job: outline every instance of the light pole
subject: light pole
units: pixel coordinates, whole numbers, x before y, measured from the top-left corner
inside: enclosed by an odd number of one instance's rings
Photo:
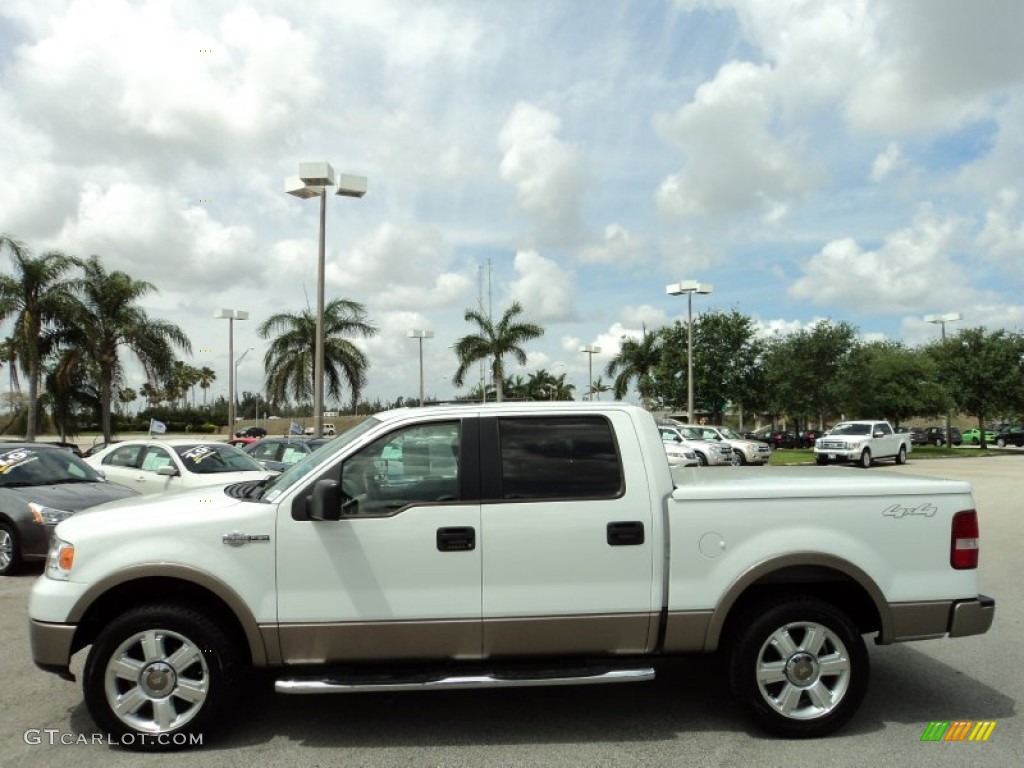
[[[423,340],[433,338],[435,333],[431,330],[415,329],[407,332],[408,338],[414,338],[418,340],[419,346],[419,403],[421,407],[424,405],[424,378],[423,355]]]
[[[692,297],[694,293],[705,295],[713,293],[713,285],[692,280],[688,280],[666,286],[666,293],[672,296],[686,294],[688,298],[687,349],[687,379],[688,383],[687,418],[689,423],[693,423],[694,398],[693,383],[693,350],[692,327]]]
[[[946,332],[945,323],[962,320],[962,313],[946,313],[944,314],[934,314],[926,315],[923,319],[927,322],[940,325],[941,329],[941,338],[943,342],[946,340]],[[946,445],[952,447],[951,432],[951,414],[947,410],[945,425],[945,429]]]
[[[235,320],[247,320],[250,313],[246,311],[231,309],[220,309],[215,311],[214,319],[229,319],[229,341],[228,360],[229,364],[228,401],[228,436],[233,436],[235,420],[235,389],[234,376],[235,370],[233,348],[233,324]]]
[[[234,362],[234,375],[233,379],[234,389],[233,394],[236,405],[236,409],[239,403],[237,390],[238,386],[238,366],[250,351],[253,351],[254,348],[250,347],[245,350]]]
[[[367,181],[365,177],[346,174],[335,174],[330,164],[325,162],[299,163],[299,176],[286,179],[285,188],[286,193],[305,199],[320,196],[319,241],[317,279],[317,305],[314,368],[314,437],[322,437],[324,403],[323,386],[324,352],[324,283],[325,261],[326,197],[327,187],[334,187],[337,195],[360,198],[366,193]]]
[[[601,347],[593,345],[586,345],[579,348],[579,352],[588,354],[588,400],[593,400],[593,372],[592,367],[593,355],[601,352]]]

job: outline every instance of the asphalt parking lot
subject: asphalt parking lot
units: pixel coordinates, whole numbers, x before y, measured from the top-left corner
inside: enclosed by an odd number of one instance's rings
[[[1024,722],[1016,703],[1024,687],[1024,613],[1020,569],[1024,538],[1020,506],[1024,456],[913,461],[904,467],[882,466],[867,470],[965,479],[972,482],[981,519],[981,589],[997,599],[997,617],[990,633],[977,637],[871,647],[872,676],[867,697],[855,720],[837,735],[816,742],[769,739],[752,728],[730,701],[716,664],[704,657],[660,662],[655,682],[595,687],[301,697],[268,696],[251,700],[216,739],[210,738],[202,750],[164,755],[140,755],[100,743],[59,743],[91,738],[96,729],[85,710],[79,686],[34,669],[27,647],[26,598],[37,571],[0,580],[0,767],[15,766],[243,766],[741,766],[1019,766],[1024,749]],[[987,743],[921,743],[924,729],[934,720],[986,720],[998,723]],[[77,656],[73,668],[79,672],[84,658]]]

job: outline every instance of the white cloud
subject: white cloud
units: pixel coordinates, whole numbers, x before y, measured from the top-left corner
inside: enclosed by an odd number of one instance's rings
[[[916,309],[926,310],[947,299],[963,300],[970,279],[963,266],[953,258],[960,243],[964,222],[953,219],[942,219],[926,207],[910,226],[887,236],[881,246],[874,250],[865,249],[853,238],[844,238],[830,241],[803,266],[804,275],[794,282],[788,293],[794,299],[810,301],[819,306],[830,305],[841,307],[846,311],[867,314],[900,312]]]
[[[580,228],[580,203],[586,179],[582,160],[578,148],[560,139],[561,121],[555,114],[528,103],[520,102],[515,107],[501,130],[499,144],[502,154],[500,169],[501,178],[515,187],[519,206],[534,224],[539,243],[572,243],[578,236]]]
[[[519,301],[523,308],[523,315],[529,322],[545,323],[565,321],[576,319],[574,275],[560,266],[555,261],[543,257],[534,250],[516,252],[514,264],[516,273],[521,276],[508,287],[511,299]]]
[[[634,236],[624,227],[615,223],[606,226],[604,232],[604,238],[601,243],[585,247],[578,252],[577,259],[581,262],[587,264],[615,264],[621,266],[632,266],[645,260],[646,243],[644,238]]]
[[[902,153],[900,146],[897,142],[889,142],[885,150],[877,155],[872,164],[870,175],[871,181],[880,182],[884,180],[892,173],[906,164],[906,160]]]

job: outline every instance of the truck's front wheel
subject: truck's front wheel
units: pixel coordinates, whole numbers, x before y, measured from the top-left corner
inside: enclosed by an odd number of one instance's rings
[[[88,656],[83,675],[84,696],[89,712],[98,725],[124,746],[141,750],[165,750],[193,745],[226,706],[237,671],[237,654],[228,635],[203,613],[175,604],[141,606],[115,619],[99,634]]]
[[[907,455],[905,446],[901,445],[897,454],[896,459],[896,464],[901,465],[905,464],[907,460]]]
[[[871,453],[869,449],[864,449],[861,455],[859,460],[859,464],[862,468],[867,469],[872,466],[872,458]]]
[[[774,734],[789,737],[815,737],[827,735],[839,728],[853,716],[865,695],[869,671],[869,658],[862,636],[847,616],[829,603],[811,597],[789,596],[770,603],[760,603],[733,625],[740,628],[733,640],[729,664],[730,687],[734,697],[750,711],[760,726]]]

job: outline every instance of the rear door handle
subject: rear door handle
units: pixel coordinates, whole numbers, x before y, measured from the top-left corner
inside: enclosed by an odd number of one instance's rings
[[[437,529],[436,536],[436,544],[438,551],[445,552],[470,551],[475,550],[475,528],[467,526],[462,527],[446,527]]]
[[[643,522],[637,521],[620,521],[607,523],[607,543],[611,546],[630,546],[641,545],[645,542],[644,527]]]

